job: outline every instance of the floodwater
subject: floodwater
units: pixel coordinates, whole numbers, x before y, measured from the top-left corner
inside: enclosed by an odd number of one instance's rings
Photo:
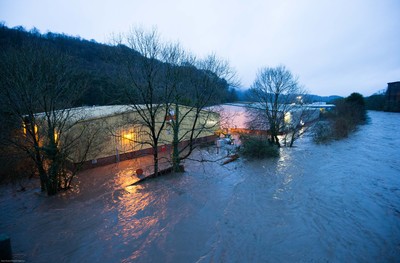
[[[347,139],[326,145],[314,145],[308,137],[301,138],[292,149],[285,148],[281,149],[281,157],[275,160],[251,161],[239,160],[222,166],[217,162],[186,162],[187,172],[153,179],[134,187],[126,187],[135,180],[130,176],[136,164],[132,161],[88,171],[77,178],[74,190],[55,197],[43,197],[34,189],[19,194],[14,187],[2,188],[0,196],[1,221],[0,232],[10,235],[15,258],[31,262],[400,262],[400,140],[399,136],[400,114],[369,112],[370,122]],[[208,160],[216,160],[221,156],[212,151],[202,150],[202,156]]]

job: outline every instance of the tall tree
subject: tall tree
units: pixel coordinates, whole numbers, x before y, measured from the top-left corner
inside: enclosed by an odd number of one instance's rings
[[[93,141],[95,131],[88,132],[89,128],[83,125],[71,132],[77,124],[82,116],[76,111],[70,109],[79,98],[81,92],[84,88],[75,77],[74,72],[70,66],[70,58],[45,44],[34,41],[20,43],[16,46],[1,50],[0,54],[1,102],[8,117],[3,122],[9,122],[8,127],[15,129],[13,135],[7,137],[10,143],[21,150],[34,161],[36,171],[40,177],[42,191],[46,191],[49,196],[55,194],[62,188],[69,188],[73,177],[78,169],[78,165],[73,169],[68,169],[68,162],[72,152],[78,146],[83,150],[85,143],[87,148],[81,152],[86,154]],[[84,154],[79,156],[83,162],[85,158]]]
[[[119,61],[124,64],[124,70],[120,72],[122,80],[126,88],[126,95],[133,110],[140,116],[134,120],[127,120],[130,124],[138,127],[145,136],[134,142],[141,144],[148,144],[152,149],[154,165],[154,173],[158,174],[159,151],[160,144],[172,144],[172,164],[175,171],[180,171],[180,162],[191,154],[200,135],[218,125],[215,113],[203,109],[218,102],[228,93],[229,85],[227,80],[233,80],[234,72],[226,61],[219,59],[213,54],[204,59],[200,60],[188,53],[177,43],[164,43],[155,29],[147,32],[140,28],[136,28],[127,34],[118,37],[116,43],[119,48]],[[131,52],[137,52],[142,56],[133,56]],[[170,140],[165,134],[170,135]]]
[[[141,140],[136,142],[150,145],[152,149],[154,168],[154,174],[158,175],[159,167],[159,154],[158,150],[163,131],[166,125],[166,118],[161,117],[169,114],[173,89],[171,85],[175,84],[169,80],[165,64],[170,58],[168,50],[168,46],[161,42],[160,37],[156,29],[150,31],[146,31],[141,28],[134,28],[128,34],[122,35],[115,39],[118,49],[117,56],[123,66],[120,72],[120,76],[125,87],[125,93],[128,100],[133,111],[137,112],[139,117],[134,120],[127,120],[131,125],[140,127],[142,135]],[[132,51],[138,52],[142,57],[132,56]]]
[[[315,121],[319,118],[320,110],[315,108],[308,107],[304,102],[303,98],[307,98],[307,96],[298,96],[299,100],[298,98],[296,105],[291,105],[293,106],[290,112],[286,113],[284,120],[284,142],[285,146],[292,147],[295,141],[307,132],[311,130],[314,125]]]
[[[177,80],[180,85],[176,85],[177,89],[174,90],[173,97],[173,106],[172,111],[174,115],[170,120],[173,134],[172,149],[172,163],[174,171],[179,171],[180,167],[181,161],[189,157],[198,144],[197,139],[207,133],[212,135],[214,130],[219,126],[219,119],[218,115],[215,111],[211,111],[208,107],[223,102],[223,97],[222,95],[229,86],[238,85],[235,72],[229,65],[227,61],[218,58],[213,54],[201,59],[194,59],[192,57],[184,63],[185,67],[179,68]],[[186,105],[183,109],[179,108],[181,104]],[[202,74],[197,71],[200,70]]]
[[[280,66],[273,68],[267,67],[261,68],[258,72],[250,90],[250,95],[253,101],[257,103],[257,110],[251,110],[253,124],[264,128],[268,128],[270,135],[270,141],[278,146],[280,146],[278,135],[283,131],[285,124],[284,119],[293,107],[297,97],[304,94],[303,88],[299,85],[298,80],[285,66]]]

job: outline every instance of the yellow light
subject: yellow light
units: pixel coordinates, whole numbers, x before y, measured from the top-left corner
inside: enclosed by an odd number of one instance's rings
[[[291,113],[289,112],[287,112],[284,117],[284,122],[288,124],[289,123],[291,122]]]
[[[24,135],[27,135],[27,126],[25,122],[22,122],[23,132]],[[34,130],[33,131],[35,136],[37,136],[38,132],[38,127],[35,123],[34,128]]]
[[[34,135],[36,140],[38,141],[39,145],[40,147],[41,145],[41,143],[39,139],[38,128],[38,127],[35,123],[34,128]]]
[[[123,145],[127,146],[132,144],[133,143],[135,139],[135,138],[134,134],[135,135],[133,131],[124,131],[126,132],[122,132],[121,135],[122,140],[121,141],[122,145]]]
[[[133,133],[126,133],[122,135],[123,138],[128,140],[132,140],[133,138]]]
[[[27,133],[26,125],[24,121],[22,124],[23,128],[23,134],[26,135]]]

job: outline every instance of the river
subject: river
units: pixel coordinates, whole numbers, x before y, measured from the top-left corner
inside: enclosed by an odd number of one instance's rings
[[[138,186],[127,186],[133,181],[129,174],[132,169],[132,161],[87,171],[78,176],[74,190],[54,197],[43,197],[33,188],[21,193],[16,191],[16,187],[2,187],[0,197],[1,220],[0,232],[10,235],[15,258],[30,262],[400,262],[400,114],[377,112],[369,112],[370,121],[348,138],[325,145],[315,145],[308,136],[298,139],[294,148],[282,148],[280,157],[274,160],[248,161],[240,159],[224,166],[211,162],[186,162],[187,171],[183,174],[171,175],[147,181]],[[209,160],[219,159],[214,151],[202,150],[202,156]]]

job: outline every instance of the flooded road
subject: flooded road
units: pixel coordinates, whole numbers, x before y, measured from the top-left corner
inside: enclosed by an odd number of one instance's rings
[[[297,147],[290,149],[282,148],[280,158],[274,160],[252,161],[238,160],[223,167],[216,163],[186,162],[187,171],[183,174],[171,175],[147,181],[138,186],[128,187],[133,181],[130,175],[137,164],[133,161],[91,170],[79,176],[74,191],[50,198],[40,196],[34,189],[20,194],[10,187],[1,189],[0,200],[1,217],[0,232],[10,235],[15,257],[30,262],[400,262],[400,140],[398,131],[400,127],[400,114],[369,112],[370,122],[347,139],[326,145],[314,145],[307,136],[296,142]],[[215,152],[202,151],[203,156],[211,161],[220,158]]]

